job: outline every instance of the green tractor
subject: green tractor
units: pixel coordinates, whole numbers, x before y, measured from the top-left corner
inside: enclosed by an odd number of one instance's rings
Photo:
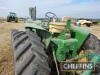
[[[18,18],[16,14],[17,13],[11,12],[10,12],[7,17],[7,22],[15,21],[17,23],[18,22]]]
[[[12,30],[12,42],[14,53],[15,72],[15,75],[100,75],[100,71],[99,73],[100,67],[100,63],[99,65],[100,59],[100,53],[99,49],[100,49],[99,41],[95,36],[90,33],[90,29],[75,26],[71,26],[71,20],[67,20],[66,23],[56,21],[58,20],[58,19],[56,15],[52,13],[48,12],[47,14],[46,12],[46,21],[45,19],[39,20],[27,20],[26,24],[25,22],[25,27],[26,31],[24,31]],[[73,70],[75,71],[70,70],[62,71],[61,68],[62,65],[60,64],[63,62],[93,62],[96,70],[81,70],[83,71]],[[57,20],[54,22],[51,20],[53,19]],[[49,16],[50,13],[53,16]]]

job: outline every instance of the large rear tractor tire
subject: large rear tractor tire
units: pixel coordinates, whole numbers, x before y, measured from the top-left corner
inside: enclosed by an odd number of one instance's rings
[[[45,52],[44,49],[44,45],[41,43],[40,39],[41,40],[37,35],[36,33],[30,32],[28,30],[28,32],[13,30],[12,33],[12,41],[14,53],[14,57],[15,69],[15,75],[49,75],[50,71],[49,65],[48,62],[48,57]]]
[[[83,48],[85,49],[83,50],[91,50],[98,55],[100,55],[100,40],[98,39],[97,38],[97,37],[92,34],[90,34],[90,35],[84,44]],[[95,72],[91,74],[94,75],[100,75],[100,62],[96,64],[95,71]]]
[[[18,23],[18,18],[15,18],[15,23]]]
[[[91,33],[85,42],[83,48],[86,50],[93,50],[93,52],[97,53],[95,54],[100,54],[100,40],[94,35],[92,34]]]

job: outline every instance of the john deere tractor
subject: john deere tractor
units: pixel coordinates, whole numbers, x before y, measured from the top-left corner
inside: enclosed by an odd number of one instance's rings
[[[7,17],[7,22],[15,21],[17,23],[18,22],[18,18],[16,14],[17,13],[11,12],[10,12]]]
[[[46,12],[46,19],[38,20],[27,20],[25,24],[25,31],[12,30],[12,42],[14,53],[15,72],[15,75],[100,75],[100,66],[99,61],[100,63],[100,57],[99,53],[100,53],[99,49],[100,49],[99,41],[95,36],[90,33],[90,29],[75,26],[71,26],[71,20],[67,20],[65,24],[65,22],[57,21],[58,19],[56,15],[52,13],[48,12],[47,14]],[[62,67],[61,63],[63,62],[93,62],[95,66],[93,67],[97,70],[68,70],[62,71],[61,67]],[[55,22],[53,22],[53,19],[55,19]]]

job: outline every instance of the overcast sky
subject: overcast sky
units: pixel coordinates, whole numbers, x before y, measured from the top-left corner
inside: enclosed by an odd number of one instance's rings
[[[29,16],[29,9],[27,8],[35,6],[37,7],[37,16],[40,17],[44,17],[44,14],[49,11],[51,12],[55,12],[53,13],[57,14],[58,17],[69,16],[74,17],[95,18],[100,18],[100,0],[0,0],[0,15],[1,17],[5,17],[9,14],[8,13],[12,11],[12,12],[16,12],[19,17],[25,17]]]

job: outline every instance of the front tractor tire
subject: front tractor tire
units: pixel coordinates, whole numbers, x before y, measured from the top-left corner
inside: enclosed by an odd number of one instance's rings
[[[14,56],[15,70],[15,75],[49,75],[50,71],[49,65],[48,62],[48,57],[45,52],[44,50],[44,46],[41,42],[40,40],[41,40],[37,35],[36,33],[30,32],[28,30],[28,32],[13,30],[12,33],[12,43],[14,52]]]

